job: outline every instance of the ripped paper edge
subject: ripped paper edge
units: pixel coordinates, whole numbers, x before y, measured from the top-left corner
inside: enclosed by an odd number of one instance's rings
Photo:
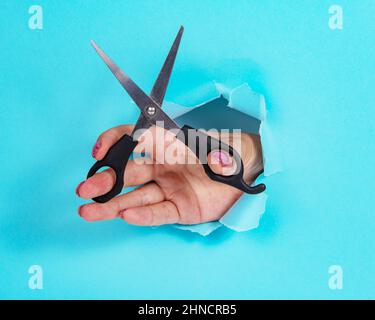
[[[259,132],[262,146],[264,169],[264,173],[256,179],[253,185],[261,183],[266,183],[266,177],[282,171],[281,166],[280,159],[270,126],[267,120],[267,110],[264,96],[253,91],[250,86],[246,83],[231,89],[220,83],[214,82],[214,85],[218,94],[223,96],[229,101],[228,106],[260,120],[261,122]],[[242,232],[257,228],[260,220],[266,209],[266,205],[268,197],[266,190],[264,193],[247,196],[244,194],[218,221],[204,223],[193,225],[174,225],[176,228],[197,233],[203,236],[207,236],[222,226],[222,225],[237,232]],[[193,108],[180,107],[186,112],[190,112]],[[175,111],[178,105],[174,104],[170,104]],[[181,114],[181,108],[179,114]]]

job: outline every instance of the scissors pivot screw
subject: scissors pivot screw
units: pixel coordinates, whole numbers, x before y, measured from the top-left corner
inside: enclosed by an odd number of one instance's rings
[[[151,116],[155,115],[156,111],[156,110],[155,106],[148,106],[146,110],[147,114]]]

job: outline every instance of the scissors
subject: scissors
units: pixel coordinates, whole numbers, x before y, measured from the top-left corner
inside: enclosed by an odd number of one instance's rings
[[[138,143],[135,133],[140,129],[144,130],[161,123],[163,124],[164,129],[179,132],[176,137],[192,150],[202,165],[206,174],[211,179],[232,186],[249,194],[256,194],[265,191],[265,185],[261,184],[254,186],[249,185],[244,181],[243,176],[244,169],[241,157],[236,150],[229,145],[204,133],[203,131],[192,128],[186,125],[182,127],[178,126],[161,108],[181,39],[184,30],[183,26],[181,26],[164,63],[150,94],[148,95],[112,61],[94,41],[90,41],[96,51],[120,83],[125,90],[134,101],[141,113],[131,134],[124,134],[108,151],[103,159],[96,162],[91,168],[88,173],[87,178],[91,177],[100,169],[104,167],[108,167],[114,170],[116,176],[116,180],[114,185],[110,191],[103,195],[93,198],[94,201],[101,203],[107,202],[122,192],[124,184],[124,174],[127,163]],[[229,176],[223,176],[212,171],[207,162],[207,158],[210,152],[217,150],[226,150],[233,158],[236,164],[236,173]],[[200,141],[204,141],[205,145],[203,155],[200,151]],[[188,141],[195,141],[195,143],[188,143]]]

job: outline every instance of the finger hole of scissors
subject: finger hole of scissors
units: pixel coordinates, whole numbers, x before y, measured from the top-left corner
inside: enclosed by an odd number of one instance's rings
[[[95,173],[96,174],[97,174],[101,173],[105,171],[111,174],[112,175],[114,175],[115,172],[114,169],[108,166],[103,166],[99,168],[98,169]]]
[[[101,182],[99,181],[106,182],[104,183],[113,186],[116,182],[117,176],[116,172],[112,167],[105,165],[100,167],[94,172],[90,172],[90,178],[94,177],[94,178],[96,181]],[[100,179],[98,180],[95,179]]]
[[[238,165],[235,159],[229,152],[222,150],[213,150],[209,153],[208,158],[208,164],[211,170],[216,174],[222,175],[225,176],[230,176],[236,174],[238,170]]]

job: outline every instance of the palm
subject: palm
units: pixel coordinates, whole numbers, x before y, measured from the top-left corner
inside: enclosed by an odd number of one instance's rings
[[[179,215],[179,223],[187,224],[191,224],[216,220],[220,218],[240,196],[241,192],[234,188],[228,186],[221,183],[215,182],[208,178],[201,165],[159,165],[154,165],[155,177],[155,182],[161,189],[165,196],[165,199],[172,202],[177,208]]]

